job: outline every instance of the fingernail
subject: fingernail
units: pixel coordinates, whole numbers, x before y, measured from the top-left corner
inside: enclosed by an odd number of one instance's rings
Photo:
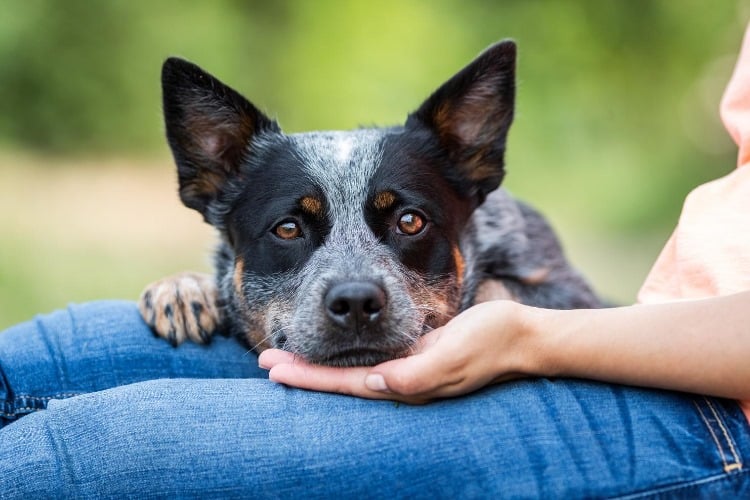
[[[366,376],[365,383],[366,387],[371,390],[381,392],[388,392],[389,389],[384,378],[381,374],[370,374]]]
[[[271,367],[265,361],[265,359],[263,355],[263,353],[261,353],[258,357],[258,364],[259,368],[268,370]]]

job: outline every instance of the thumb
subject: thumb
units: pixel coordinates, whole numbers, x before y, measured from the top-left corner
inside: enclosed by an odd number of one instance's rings
[[[368,389],[377,392],[384,392],[393,393],[405,396],[414,396],[426,393],[431,391],[440,385],[442,379],[440,365],[434,357],[424,353],[414,355],[386,362],[376,366],[368,372],[365,378],[365,384]]]

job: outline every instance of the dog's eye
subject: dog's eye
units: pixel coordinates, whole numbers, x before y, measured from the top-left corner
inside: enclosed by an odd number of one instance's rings
[[[411,212],[407,212],[400,217],[397,224],[398,232],[405,235],[415,235],[421,232],[425,225],[424,219],[418,214]]]
[[[279,224],[275,227],[274,232],[278,237],[287,240],[295,239],[302,236],[302,232],[299,226],[296,222],[292,221],[287,221]]]

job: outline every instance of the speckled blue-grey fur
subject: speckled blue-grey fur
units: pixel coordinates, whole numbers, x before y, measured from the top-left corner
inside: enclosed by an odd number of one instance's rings
[[[165,64],[162,76],[167,137],[177,162],[181,201],[202,213],[206,221],[219,229],[220,243],[216,253],[216,279],[223,326],[254,348],[281,347],[314,362],[335,365],[369,365],[406,354],[423,334],[480,300],[505,298],[547,308],[599,307],[599,301],[579,274],[569,265],[551,228],[539,214],[498,187],[505,173],[504,152],[514,106],[515,43],[498,42],[441,86],[399,127],[284,135],[279,126],[241,96],[191,63],[170,58]],[[347,324],[326,300],[341,285],[365,285],[377,299],[377,309]],[[419,220],[415,229],[401,222]],[[285,225],[291,227],[291,235],[279,232]]]

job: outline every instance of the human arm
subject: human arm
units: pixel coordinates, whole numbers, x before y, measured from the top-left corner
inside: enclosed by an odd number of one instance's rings
[[[537,361],[542,375],[578,377],[634,385],[669,389],[739,399],[750,399],[750,291],[707,299],[643,305],[593,311],[567,311],[556,314],[549,311],[539,311],[530,324],[537,338],[545,338],[549,344],[542,348],[543,359]]]
[[[526,376],[565,376],[715,395],[739,399],[750,399],[750,301],[750,291],[708,299],[606,309],[565,311],[538,309],[507,301],[494,301],[477,305],[425,336],[413,355],[373,367],[335,368],[310,365],[286,352],[275,350],[265,351],[260,358],[261,367],[270,368],[270,378],[278,382],[310,389],[351,394],[367,398],[392,399],[415,403],[467,393],[491,383]]]

